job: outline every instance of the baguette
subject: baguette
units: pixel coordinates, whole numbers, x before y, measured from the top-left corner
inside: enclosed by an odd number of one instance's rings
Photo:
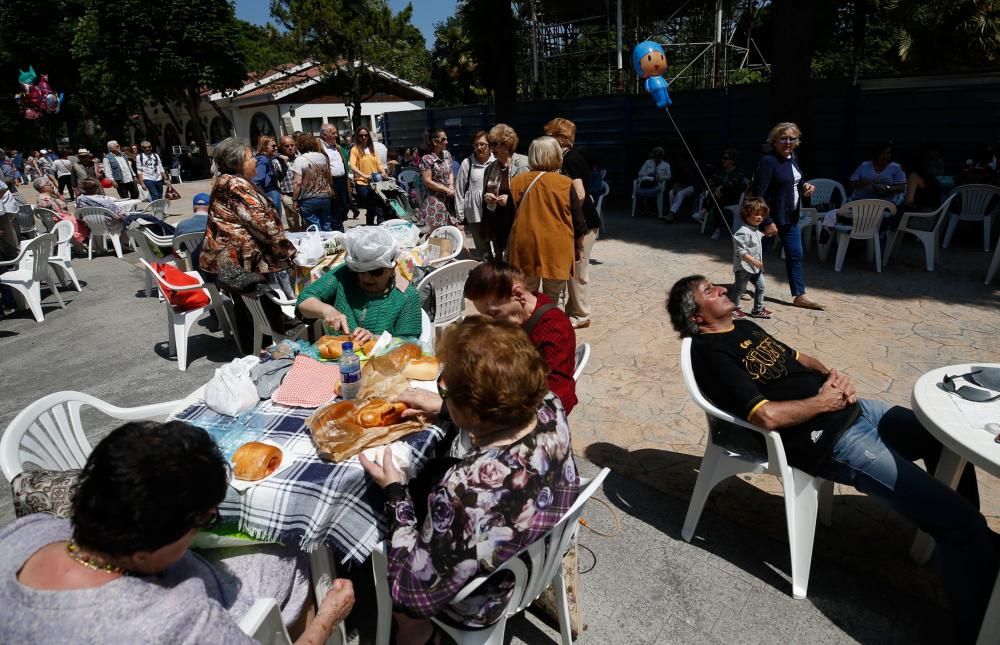
[[[402,371],[403,376],[409,379],[425,381],[432,381],[437,379],[440,372],[440,362],[436,357],[428,356],[421,356],[411,360]]]

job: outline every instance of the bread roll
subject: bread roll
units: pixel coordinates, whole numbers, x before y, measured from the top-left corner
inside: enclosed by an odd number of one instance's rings
[[[235,478],[247,481],[257,481],[273,473],[281,463],[282,457],[282,450],[275,446],[259,442],[249,442],[237,448],[232,459],[234,467],[233,472]]]
[[[358,410],[356,417],[357,423],[364,428],[387,426],[399,423],[402,419],[402,413],[406,410],[406,405],[400,402],[390,403],[381,399],[375,399]]]
[[[397,372],[401,372],[403,369],[411,360],[423,356],[423,351],[419,345],[412,343],[407,343],[393,350],[385,355],[385,358],[392,362]]]
[[[370,356],[374,347],[378,341],[376,337],[361,345],[361,350],[366,356]]]
[[[345,342],[352,342],[351,337],[344,335],[337,336],[329,335],[324,335],[317,340],[316,345],[321,357],[327,359],[339,359],[342,354],[342,344]]]
[[[402,371],[403,376],[409,379],[425,381],[431,381],[436,380],[440,372],[440,362],[436,357],[430,356],[421,356],[411,360]]]

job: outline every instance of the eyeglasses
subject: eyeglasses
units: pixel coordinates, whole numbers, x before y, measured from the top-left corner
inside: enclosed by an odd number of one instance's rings
[[[441,397],[442,401],[447,400],[448,396],[448,390],[446,385],[442,383],[442,378],[440,375],[436,383],[439,396]]]
[[[796,143],[799,141],[799,137],[795,137],[783,136],[778,139],[779,142],[785,144],[792,143]]]
[[[977,382],[970,377],[980,373],[980,369],[968,373],[953,376],[945,375],[941,384],[943,389],[948,392],[954,393],[966,400],[977,402],[988,402],[1000,399],[1000,394],[994,396],[990,391],[968,385],[956,386],[954,381],[957,379],[965,379],[975,383]]]
[[[192,523],[193,528],[200,529],[208,529],[213,527],[219,521],[219,512],[217,506],[208,511],[194,516]]]
[[[439,143],[444,143],[448,142],[448,139],[446,138],[439,138],[434,140]]]
[[[482,142],[478,142],[473,145],[478,148],[481,147],[488,147],[489,145],[488,143]]]

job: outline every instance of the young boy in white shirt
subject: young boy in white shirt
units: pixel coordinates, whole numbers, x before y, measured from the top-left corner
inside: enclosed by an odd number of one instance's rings
[[[749,317],[768,319],[772,317],[772,312],[764,307],[764,296],[765,284],[763,274],[763,249],[762,234],[758,227],[769,214],[769,208],[763,199],[756,197],[745,197],[740,210],[740,216],[743,223],[733,234],[734,254],[733,263],[735,278],[727,296],[738,306],[732,313],[734,319]],[[739,308],[740,297],[746,288],[748,282],[753,282],[755,289],[753,309],[748,315]]]

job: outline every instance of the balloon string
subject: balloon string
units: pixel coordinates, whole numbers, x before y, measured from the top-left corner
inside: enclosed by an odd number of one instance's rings
[[[719,215],[732,238],[733,232],[726,215],[726,211],[719,205],[706,177],[703,173],[699,164],[670,111],[669,108],[664,108],[679,137],[682,142],[706,188],[707,193],[711,198],[715,206],[718,210]],[[705,217],[710,216],[707,212]]]

